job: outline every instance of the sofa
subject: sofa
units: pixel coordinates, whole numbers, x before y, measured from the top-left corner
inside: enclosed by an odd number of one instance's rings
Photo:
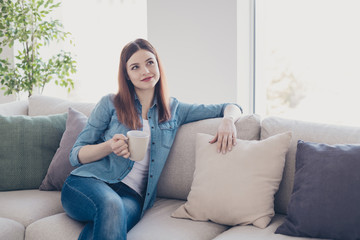
[[[360,128],[356,127],[322,124],[274,117],[269,117],[262,119],[256,113],[242,116],[236,123],[237,137],[245,142],[259,142],[285,132],[291,132],[291,139],[284,157],[280,178],[277,185],[273,190],[274,196],[270,198],[274,214],[269,214],[271,221],[264,228],[257,227],[252,224],[240,224],[236,225],[220,224],[215,221],[201,221],[185,218],[177,218],[173,216],[174,212],[186,203],[192,188],[196,163],[196,151],[195,147],[198,133],[202,133],[212,135],[216,133],[217,127],[221,119],[210,119],[189,123],[180,127],[158,184],[157,198],[153,207],[147,211],[141,220],[128,234],[128,240],[202,240],[213,239],[217,240],[262,239],[282,240],[289,239],[315,239],[308,237],[293,237],[283,234],[275,233],[276,229],[286,221],[294,187],[298,140],[327,144],[360,144]],[[0,154],[0,175],[8,176],[0,186],[0,240],[71,240],[76,239],[84,226],[84,223],[76,221],[67,216],[61,205],[61,195],[59,190],[40,190],[39,187],[48,172],[52,160],[52,156],[34,170],[41,172],[40,179],[36,180],[33,185],[29,185],[34,175],[26,176],[26,170],[34,165],[30,162],[20,162],[32,154],[32,150],[28,150],[25,154],[18,156],[21,166],[26,166],[25,172],[20,172],[18,177],[27,177],[22,183],[7,179],[13,176],[8,165],[3,165],[7,157]],[[70,115],[69,109],[75,110],[88,117],[95,104],[75,102],[51,97],[38,95],[31,97],[25,101],[0,104],[0,116],[7,120],[6,124],[13,124],[14,119],[23,118],[27,121],[44,116],[63,116],[58,118],[62,125],[57,136],[49,139],[55,139],[57,145],[52,147],[49,156],[55,155],[63,134],[67,130],[66,119]],[[347,239],[358,239],[356,233]],[[44,130],[49,125],[43,124],[39,130]],[[42,140],[34,139],[32,144]],[[23,129],[21,134],[28,134]],[[3,142],[5,137],[0,133]]]

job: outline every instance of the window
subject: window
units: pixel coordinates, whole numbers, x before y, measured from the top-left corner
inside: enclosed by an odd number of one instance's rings
[[[358,12],[360,8],[360,1],[355,0],[255,0],[255,112],[263,116],[273,115],[303,120],[341,124],[360,125],[360,113],[357,106],[360,101],[360,73],[359,69],[360,61],[360,30],[359,26],[360,18]]]

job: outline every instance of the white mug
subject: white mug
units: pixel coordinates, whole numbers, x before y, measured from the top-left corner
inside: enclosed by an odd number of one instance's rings
[[[147,151],[149,140],[149,134],[143,131],[136,130],[132,130],[127,132],[128,142],[130,154],[130,159],[134,161],[139,161],[143,160]]]

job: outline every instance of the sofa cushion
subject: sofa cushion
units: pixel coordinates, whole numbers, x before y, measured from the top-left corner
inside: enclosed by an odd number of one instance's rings
[[[309,238],[291,237],[274,233],[278,226],[282,224],[285,218],[285,215],[280,215],[276,214],[273,218],[269,226],[264,229],[260,229],[251,225],[245,226],[237,226],[233,227],[226,231],[222,233],[212,240],[315,240],[315,238]],[[326,239],[321,239],[324,240]]]
[[[77,239],[81,232],[85,224],[74,220],[67,216],[66,213],[60,213],[47,217],[43,218],[29,225],[26,229],[26,240],[73,240]]]
[[[40,95],[34,95],[29,98],[29,108],[28,112],[29,116],[48,115],[62,113],[67,113],[69,106],[83,113],[88,117],[97,103],[86,103],[71,101],[53,97]]]
[[[209,222],[195,222],[190,220],[171,218],[170,214],[184,202],[180,200],[164,199],[158,199],[152,208],[147,211],[142,219],[131,230],[128,234],[128,240],[185,240],[208,240],[212,239],[224,231],[228,229],[228,226],[220,225]]]
[[[171,198],[186,200],[191,188],[195,166],[195,137],[197,133],[203,133],[215,135],[222,118],[218,118],[216,119],[211,119],[203,120],[186,124],[180,127],[176,136],[168,158],[158,184],[158,197]],[[237,138],[247,140],[259,140],[260,134],[260,119],[258,115],[244,115],[235,123],[237,130]]]
[[[67,114],[58,114],[55,115],[31,117],[27,116],[7,116],[9,117],[0,116],[0,133],[1,137],[0,146],[0,191],[23,189],[31,189],[38,188],[45,175],[49,165],[59,145],[59,143],[65,129]]]
[[[346,144],[331,145],[307,142],[299,140],[296,155],[296,168],[293,193],[288,208],[288,214],[283,224],[275,232],[292,236],[328,238],[335,239],[360,239],[360,210],[359,206],[360,200],[360,144],[354,145]]]
[[[24,101],[15,101],[7,103],[1,104],[0,105],[0,115],[6,116],[17,115],[28,115],[28,101],[26,100],[22,100]]]
[[[26,227],[33,222],[44,217],[50,216],[64,211],[61,204],[60,197],[60,192],[54,191],[25,190],[20,190],[18,191],[10,191],[0,192],[0,217],[7,218],[14,220],[22,224]]]
[[[230,152],[224,154],[218,153],[215,144],[208,144],[214,136],[206,134],[197,134],[196,145],[196,164],[193,181],[187,202],[178,208],[171,216],[182,218],[187,218],[200,221],[210,221],[231,226],[238,225],[247,225],[252,224],[257,227],[264,228],[268,225],[274,215],[274,195],[278,188],[282,175],[285,159],[285,155],[288,150],[291,139],[291,132],[276,135],[262,141],[253,141],[237,139],[237,143]]]
[[[297,146],[297,142],[300,138],[305,141],[330,144],[356,144],[360,143],[360,127],[355,127],[315,123],[295,120],[291,120],[277,117],[268,117],[263,120],[261,124],[261,139],[264,139],[282,132],[289,131],[293,132],[292,142],[287,155],[285,165],[282,182],[280,184],[279,190],[275,196],[275,211],[278,213],[287,214],[287,207],[289,203],[293,188],[295,171],[295,157]]]
[[[25,227],[21,224],[20,223],[10,219],[2,218],[0,216],[0,239],[5,240],[22,240],[24,239],[25,231]]]
[[[75,167],[71,166],[69,158],[70,152],[79,134],[85,126],[87,121],[87,117],[82,113],[75,110],[76,109],[69,108],[68,113],[68,117],[66,123],[66,129],[61,139],[59,148],[57,150],[51,162],[46,175],[40,186],[39,190],[56,190],[60,191],[67,177],[74,168]]]

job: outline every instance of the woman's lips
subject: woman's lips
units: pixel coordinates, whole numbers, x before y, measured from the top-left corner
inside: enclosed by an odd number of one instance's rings
[[[140,81],[146,82],[150,81],[152,78],[153,77],[150,77],[146,78]]]

